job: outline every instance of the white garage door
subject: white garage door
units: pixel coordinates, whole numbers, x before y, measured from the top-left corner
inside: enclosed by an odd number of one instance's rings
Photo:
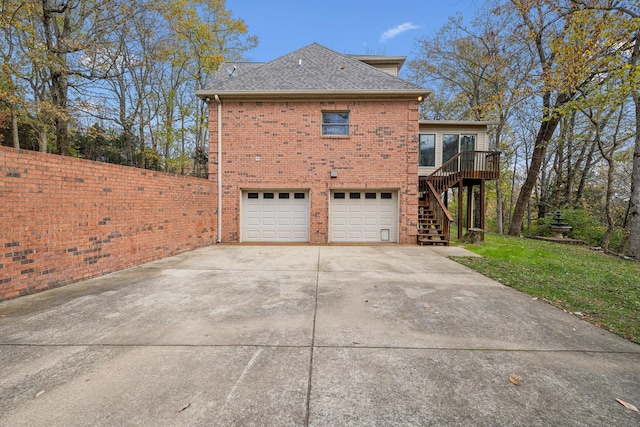
[[[279,190],[269,191],[243,191],[242,198],[242,240],[246,242],[309,242],[309,201],[307,192]]]
[[[335,191],[331,192],[330,211],[330,236],[332,242],[397,242],[398,209],[397,192],[393,191],[370,191],[351,190],[349,191]]]

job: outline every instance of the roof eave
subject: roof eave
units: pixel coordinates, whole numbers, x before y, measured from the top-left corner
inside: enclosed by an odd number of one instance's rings
[[[484,121],[462,120],[420,120],[418,124],[433,125],[439,125],[462,126],[479,126],[498,125],[501,123],[498,121]]]
[[[245,100],[254,99],[258,100],[267,99],[294,99],[298,100],[309,99],[369,99],[373,98],[380,99],[409,99],[413,98],[421,102],[432,93],[430,90],[419,89],[411,90],[353,90],[349,91],[341,90],[306,90],[284,91],[279,90],[275,91],[217,91],[214,89],[204,89],[195,92],[200,99],[212,98],[216,95],[223,100]]]

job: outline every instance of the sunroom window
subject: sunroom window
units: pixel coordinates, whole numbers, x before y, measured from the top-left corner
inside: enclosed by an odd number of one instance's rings
[[[474,151],[475,149],[476,135],[443,134],[442,138],[443,150],[443,155],[442,162],[444,163],[462,151]]]
[[[419,137],[419,166],[431,167],[435,166],[435,134],[420,134]]]
[[[322,112],[322,135],[327,136],[349,136],[349,112]]]

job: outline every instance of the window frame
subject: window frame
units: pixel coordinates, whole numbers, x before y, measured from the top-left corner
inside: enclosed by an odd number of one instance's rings
[[[419,152],[418,167],[436,167],[436,149],[437,133],[419,133]],[[432,164],[422,164],[423,157],[422,142],[422,136],[428,136],[433,138],[432,144],[434,145],[429,149],[432,151],[431,156]],[[425,154],[425,157],[427,157],[429,155]]]
[[[350,136],[350,111],[346,110],[332,110],[328,111],[324,110],[321,113],[321,137],[329,137],[346,138]],[[346,123],[333,123],[329,121],[325,121],[325,115],[339,115],[342,114],[347,114]],[[341,128],[345,129],[345,133],[327,133],[326,129],[330,128],[334,129]]]

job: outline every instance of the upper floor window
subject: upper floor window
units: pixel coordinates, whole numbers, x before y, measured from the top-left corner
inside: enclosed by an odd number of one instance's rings
[[[435,167],[435,141],[436,139],[435,134],[419,134],[419,166]]]
[[[337,112],[322,112],[322,135],[329,136],[349,136],[349,112]]]

